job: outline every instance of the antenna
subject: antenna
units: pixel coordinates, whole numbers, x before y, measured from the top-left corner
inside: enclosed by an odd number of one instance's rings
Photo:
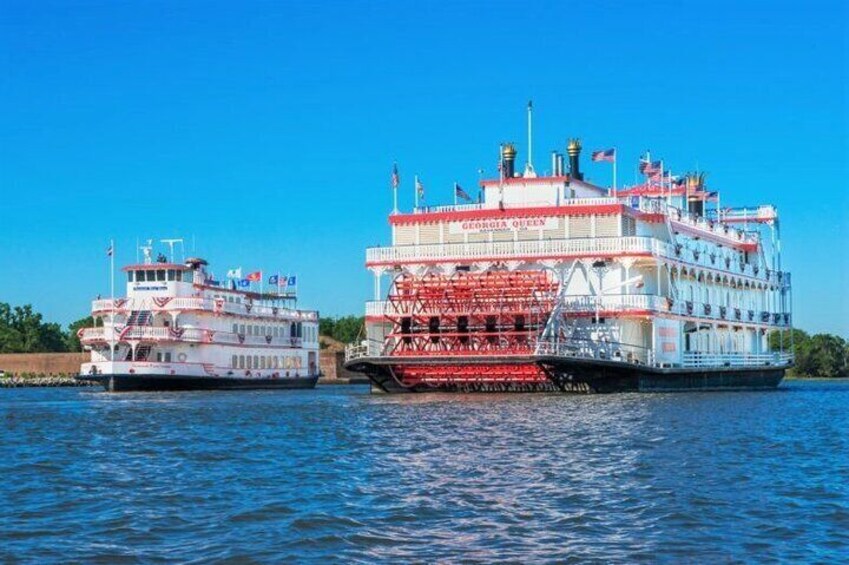
[[[175,243],[183,243],[183,238],[175,238],[171,239],[163,239],[159,242],[169,245],[170,262],[174,264],[174,247]]]

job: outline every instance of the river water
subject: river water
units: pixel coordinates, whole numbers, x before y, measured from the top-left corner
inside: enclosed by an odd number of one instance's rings
[[[792,382],[775,392],[596,395],[464,395],[370,396],[367,387],[321,387],[314,391],[130,394],[111,395],[90,389],[0,389],[0,557],[2,561],[111,563],[240,561],[269,562],[475,562],[512,561],[695,562],[836,561],[849,559],[849,383]]]

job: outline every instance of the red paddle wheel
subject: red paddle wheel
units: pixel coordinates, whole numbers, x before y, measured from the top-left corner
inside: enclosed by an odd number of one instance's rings
[[[544,328],[554,304],[558,284],[546,270],[517,271],[493,270],[481,273],[459,271],[453,275],[429,274],[422,276],[402,274],[394,282],[394,288],[388,299],[386,315],[392,327],[387,337],[387,351],[390,356],[410,359],[393,367],[396,377],[405,385],[414,386],[418,384],[476,390],[529,390],[548,382],[536,365],[522,357],[532,355],[537,338]]]

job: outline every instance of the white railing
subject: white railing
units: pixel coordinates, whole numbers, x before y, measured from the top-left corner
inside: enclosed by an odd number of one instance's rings
[[[600,296],[594,295],[568,295],[564,297],[562,307],[566,313],[592,313],[596,311],[610,312],[647,311],[654,313],[669,313],[696,318],[743,324],[767,324],[780,327],[790,327],[792,319],[789,314],[723,307],[715,305],[689,301],[674,301],[664,296],[641,294],[631,294],[613,295],[609,294]],[[382,318],[387,314],[404,315],[403,310],[395,311],[390,310],[388,301],[368,301],[364,313],[371,318]],[[440,311],[430,312],[421,310],[420,315],[440,315]]]
[[[659,199],[641,197],[637,206],[640,211],[656,214],[667,214],[672,220],[712,234],[728,240],[733,243],[758,243],[759,239],[756,234],[734,228],[720,222],[716,222],[702,216],[698,216],[668,204]],[[633,205],[629,198],[623,198],[623,201]]]
[[[411,262],[432,259],[474,259],[486,257],[496,257],[509,259],[509,256],[528,256],[611,255],[629,252],[651,253],[657,244],[667,245],[653,238],[633,236],[629,237],[592,238],[466,243],[452,243],[368,248],[366,255],[367,263],[395,263],[407,261]]]
[[[413,209],[412,214],[422,214],[469,211],[487,209],[493,210],[504,209],[519,209],[539,207],[551,207],[555,205],[549,200],[541,200],[534,202],[525,202],[515,203],[505,202],[500,204],[495,202],[485,203],[471,203],[451,205],[427,206],[422,206]],[[620,203],[620,199],[611,197],[599,197],[597,198],[580,198],[566,199],[560,202],[559,206],[590,206],[597,205],[616,204]]]
[[[387,301],[366,301],[365,313],[367,317],[380,317],[384,316],[387,311]]]
[[[508,260],[512,257],[534,258],[539,257],[582,257],[615,256],[627,253],[640,253],[714,270],[748,277],[776,284],[781,283],[789,287],[790,280],[789,273],[781,273],[747,264],[741,264],[739,260],[731,255],[724,255],[703,245],[677,246],[652,237],[640,236],[620,237],[530,240],[497,242],[453,243],[412,245],[368,248],[366,252],[366,264],[371,265],[410,263],[433,260],[438,260],[447,262],[496,258]]]
[[[215,313],[220,312],[244,316],[269,317],[291,321],[316,321],[318,317],[316,311],[304,311],[281,307],[270,306],[245,302],[218,302],[214,299],[199,297],[174,297],[162,306],[158,306],[153,300],[148,298],[128,299],[118,299],[114,302],[110,299],[100,299],[92,301],[92,311],[98,313],[114,311],[145,310],[158,312],[165,311],[203,311]]]
[[[133,341],[174,342],[232,344],[291,347],[301,347],[303,343],[303,337],[281,336],[246,335],[223,331],[210,330],[198,328],[178,328],[138,326],[128,327],[108,327],[86,328],[80,331],[79,336],[81,342],[87,344],[106,341],[124,342]]]
[[[561,341],[542,339],[537,342],[534,355],[541,356],[568,357],[590,359],[625,363],[635,365],[652,365],[654,357],[651,350],[644,347],[616,342],[588,339],[584,340],[572,339]]]
[[[560,342],[548,340],[540,340],[535,347],[535,356],[572,357],[652,366],[656,365],[654,353],[649,349],[633,345],[595,340],[567,340]],[[684,352],[681,366],[688,368],[747,367],[768,366],[789,366],[793,361],[793,354],[782,352],[756,353],[716,353]]]
[[[702,367],[716,367],[729,366],[733,367],[772,366],[785,366],[791,364],[793,360],[792,354],[788,353],[774,352],[757,354],[751,353],[716,353],[684,352],[683,357],[683,366],[695,368]]]

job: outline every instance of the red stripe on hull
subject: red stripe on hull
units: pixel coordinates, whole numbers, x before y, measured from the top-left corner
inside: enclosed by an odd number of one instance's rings
[[[535,364],[530,361],[526,364],[494,365],[479,365],[475,364],[463,365],[398,365],[393,368],[396,377],[406,386],[428,385],[433,386],[479,384],[543,384],[547,382],[546,374]]]

